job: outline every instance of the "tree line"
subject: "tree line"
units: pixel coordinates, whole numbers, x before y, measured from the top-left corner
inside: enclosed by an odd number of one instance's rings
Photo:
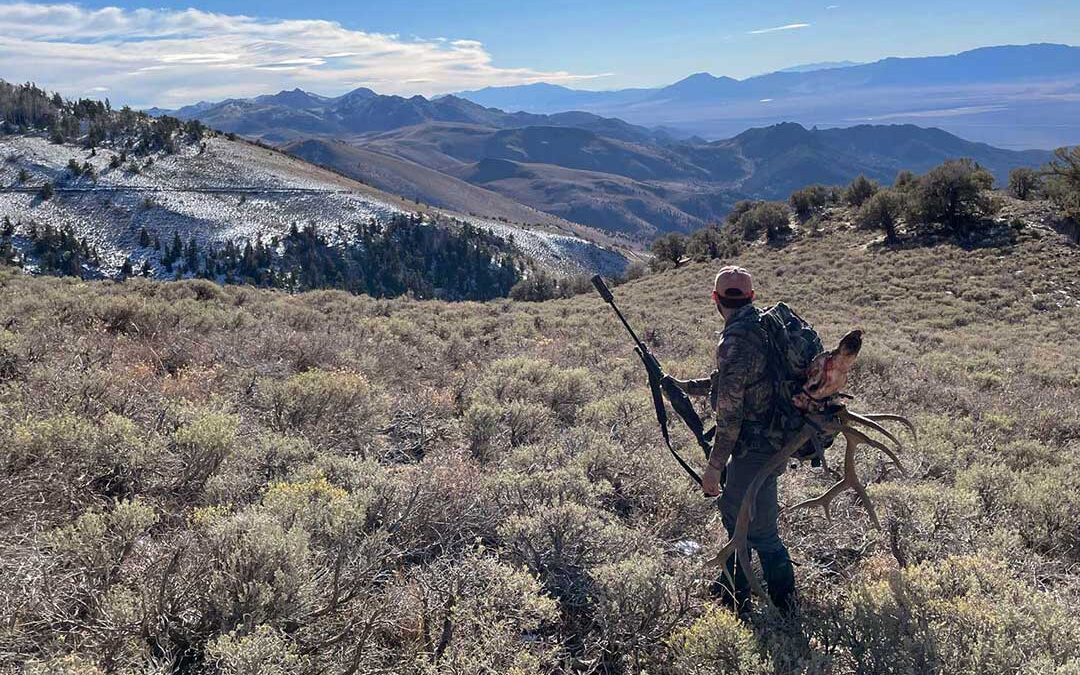
[[[16,85],[0,80],[0,133],[7,134],[35,132],[46,132],[53,143],[81,142],[85,147],[93,149],[105,144],[138,154],[161,151],[168,153],[175,153],[183,142],[196,142],[209,134],[210,130],[197,120],[183,121],[169,116],[153,117],[124,105],[119,111],[113,109],[109,100],[100,101],[89,99],[67,100],[58,93],[51,94],[31,83]]]
[[[943,234],[964,240],[978,236],[998,207],[990,192],[994,186],[994,178],[986,169],[970,159],[948,160],[920,176],[910,171],[900,171],[891,186],[885,186],[861,174],[846,186],[810,185],[792,193],[787,202],[748,200],[737,201],[723,223],[705,226],[689,235],[670,233],[657,238],[650,247],[655,256],[652,266],[659,269],[677,265],[686,258],[703,260],[732,257],[738,253],[743,243],[763,237],[770,242],[780,242],[792,234],[792,217],[814,234],[825,209],[831,206],[846,206],[853,209],[855,223],[861,227],[883,231],[887,245],[900,242],[902,223],[910,235]],[[1041,169],[1022,167],[1011,171],[1007,186],[1008,193],[1020,200],[1045,199],[1054,204],[1068,220],[1080,224],[1080,151],[1079,147],[1057,149],[1054,160]]]
[[[114,276],[118,280],[133,276],[208,279],[228,284],[247,284],[296,292],[317,289],[338,289],[379,297],[412,296],[453,300],[485,300],[507,296],[527,269],[508,243],[494,235],[464,222],[437,225],[424,220],[419,214],[398,214],[384,222],[373,219],[353,225],[351,233],[339,227],[332,237],[312,223],[301,227],[294,223],[285,236],[201,244],[193,235],[185,239],[175,230],[169,240],[142,227],[137,235],[136,263],[129,257]],[[40,273],[87,278],[102,278],[100,254],[69,227],[15,223],[6,217],[0,230],[0,263],[35,269]],[[27,240],[22,247],[16,245],[16,235]]]

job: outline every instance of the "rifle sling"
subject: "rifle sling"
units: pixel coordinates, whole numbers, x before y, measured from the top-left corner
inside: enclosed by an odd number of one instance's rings
[[[680,456],[671,443],[667,423],[667,412],[664,402],[660,383],[656,378],[650,375],[649,382],[653,402],[657,418],[664,441],[671,454],[682,468],[695,483],[701,486],[702,480],[696,471]],[[648,371],[648,364],[645,356],[640,350],[636,350],[643,361]]]

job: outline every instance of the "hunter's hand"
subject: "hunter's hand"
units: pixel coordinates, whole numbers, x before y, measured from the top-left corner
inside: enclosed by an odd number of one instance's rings
[[[712,498],[720,495],[721,490],[720,481],[722,470],[714,468],[710,463],[702,475],[702,487],[706,497]]]
[[[685,392],[686,389],[687,381],[681,380],[672,376],[665,374],[662,379],[662,382],[669,382],[679,389]]]

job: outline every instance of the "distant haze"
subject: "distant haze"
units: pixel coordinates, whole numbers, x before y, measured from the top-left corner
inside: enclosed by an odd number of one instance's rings
[[[539,113],[575,109],[623,119],[634,124],[665,127],[711,139],[726,138],[751,127],[791,121],[807,126],[840,127],[863,123],[905,123],[939,127],[966,138],[1012,149],[1051,148],[1080,143],[1080,48],[1062,44],[986,47],[951,56],[884,59],[873,63],[834,67],[815,64],[740,80],[700,72],[666,87],[598,92],[544,84],[489,88],[462,92],[458,95],[486,106]]]

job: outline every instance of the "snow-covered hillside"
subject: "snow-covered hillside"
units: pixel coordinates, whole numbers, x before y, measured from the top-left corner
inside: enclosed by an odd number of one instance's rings
[[[274,150],[220,136],[184,146],[177,154],[135,158],[115,167],[114,150],[98,148],[96,154],[78,145],[53,144],[39,135],[0,136],[0,216],[25,224],[70,226],[100,252],[103,272],[116,271],[129,256],[137,267],[151,253],[137,244],[142,228],[166,241],[176,233],[185,241],[193,237],[201,244],[285,235],[293,223],[302,226],[313,223],[332,240],[358,221],[385,220],[397,213],[417,210],[416,206]],[[432,219],[451,227],[455,218],[512,240],[517,248],[543,266],[559,273],[619,273],[627,263],[623,256],[580,238],[478,218],[422,209]],[[71,160],[92,165],[94,177],[76,176],[67,168]],[[48,181],[56,187],[54,197],[42,200],[36,189]]]

